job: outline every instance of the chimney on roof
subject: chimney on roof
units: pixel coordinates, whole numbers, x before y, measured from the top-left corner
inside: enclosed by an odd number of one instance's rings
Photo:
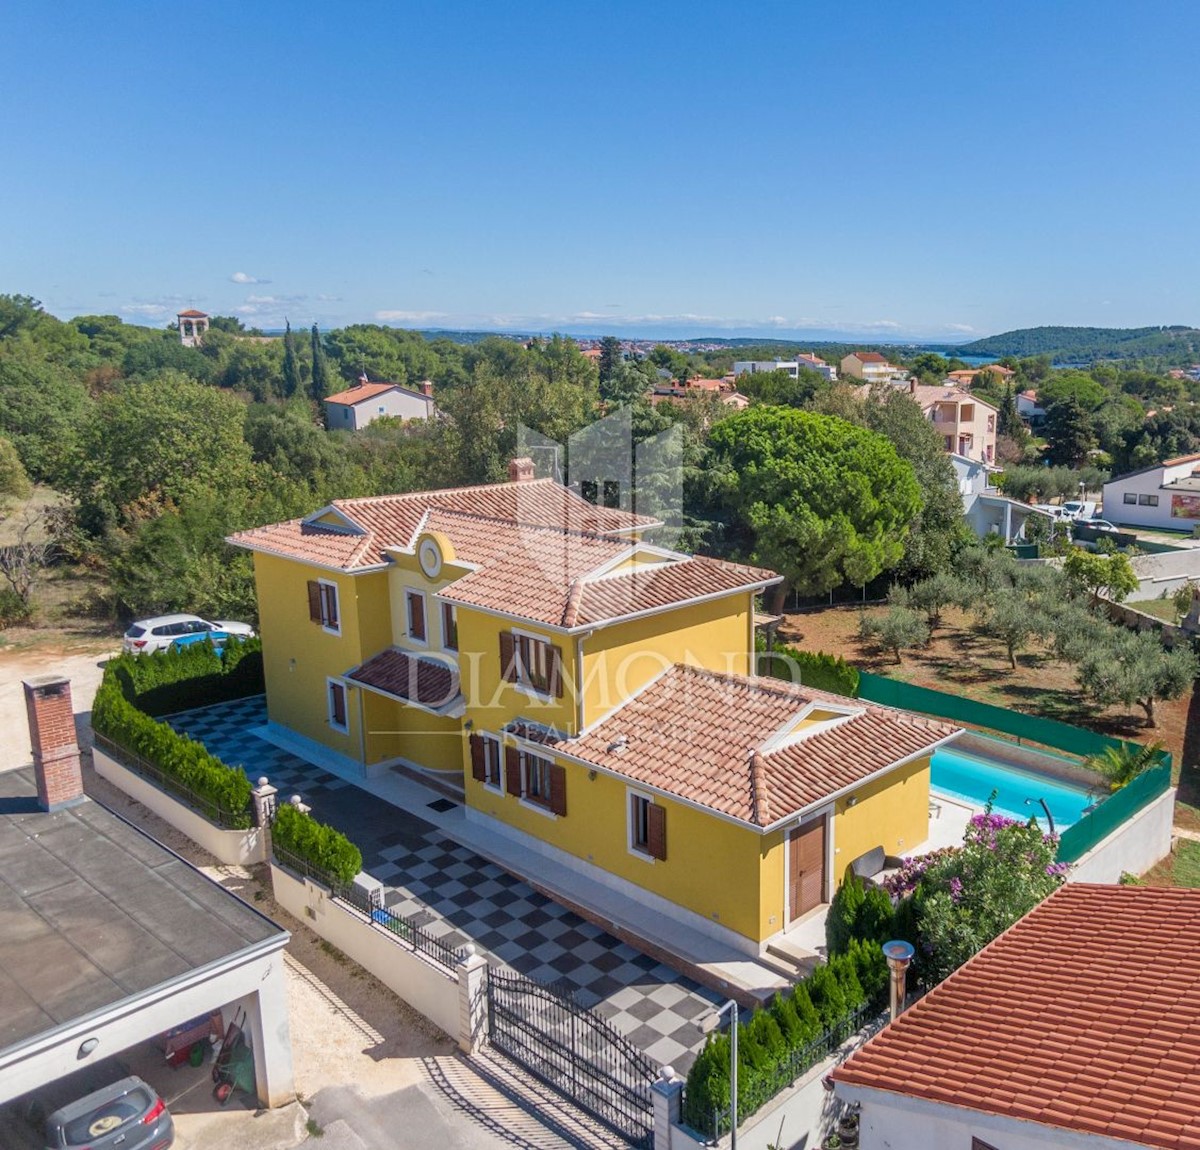
[[[906,997],[906,972],[915,953],[914,947],[909,942],[902,940],[892,940],[881,945],[888,965],[890,976],[890,1021],[895,1021],[904,1010]]]
[[[915,376],[909,379],[909,394],[915,397],[917,386],[917,380]]]
[[[511,460],[508,466],[509,482],[526,482],[531,481],[535,478],[534,463],[530,457],[519,457]]]
[[[39,803],[43,810],[51,811],[81,802],[85,798],[69,680],[59,675],[47,674],[23,682],[38,792]]]
[[[420,384],[420,389],[422,396],[431,397],[433,393],[433,385],[431,380],[423,380]]]
[[[365,386],[369,381],[367,374],[364,370],[356,382],[355,386]]]

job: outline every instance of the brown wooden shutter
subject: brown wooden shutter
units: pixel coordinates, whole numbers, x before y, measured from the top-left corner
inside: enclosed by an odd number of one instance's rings
[[[549,801],[550,808],[553,813],[560,816],[565,816],[567,812],[566,795],[566,769],[559,764],[552,764],[550,768],[550,777],[551,783]]]
[[[308,580],[307,586],[310,620],[318,623],[322,623],[322,611],[321,586],[317,580]]]
[[[522,795],[520,760],[520,753],[517,748],[510,746],[505,746],[505,762],[506,790],[510,795],[518,796]]]
[[[472,733],[469,738],[472,777],[477,781],[486,781],[486,750],[482,736]]]
[[[335,683],[330,685],[332,704],[332,715],[334,723],[339,726],[346,726],[346,707],[345,690],[343,686]]]
[[[426,625],[424,605],[424,599],[417,595],[409,594],[409,606],[411,637],[420,641],[426,641]]]
[[[647,852],[654,858],[660,860],[666,860],[666,811],[664,807],[650,802],[647,806]]]
[[[563,681],[563,653],[561,648],[550,644],[549,649],[550,659],[548,692],[552,697],[561,698],[564,690]]]
[[[511,631],[501,631],[499,637],[501,670],[502,678],[508,682],[516,682],[517,676],[515,654],[515,637]]]

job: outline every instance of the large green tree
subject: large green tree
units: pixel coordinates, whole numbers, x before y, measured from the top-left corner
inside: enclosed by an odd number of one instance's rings
[[[742,551],[751,559],[782,572],[790,584],[803,594],[821,593],[847,582],[859,587],[901,562],[911,526],[923,503],[913,469],[884,436],[836,418],[782,407],[756,406],[720,422],[710,435],[714,462],[720,470],[720,490]]]
[[[312,371],[310,387],[310,393],[314,401],[319,405],[330,393],[328,365],[319,330],[315,321],[312,326],[310,335],[312,360]]]
[[[301,379],[299,362],[293,333],[288,322],[285,327],[283,372],[284,394],[289,398],[300,393],[301,388]]]
[[[1044,431],[1047,444],[1046,455],[1052,464],[1067,466],[1077,466],[1086,461],[1089,451],[1097,445],[1091,419],[1074,395],[1047,405]]]

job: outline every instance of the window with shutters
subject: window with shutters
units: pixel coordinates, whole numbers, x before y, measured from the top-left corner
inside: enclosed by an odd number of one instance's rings
[[[441,603],[442,643],[444,649],[452,651],[458,651],[458,638],[456,612],[455,606],[450,603]]]
[[[498,739],[492,736],[482,736],[484,766],[484,776],[483,780],[486,785],[502,793],[503,789],[501,761],[501,745]]]
[[[649,859],[666,860],[665,808],[656,804],[647,796],[631,792],[629,810],[629,850],[633,853]]]
[[[427,631],[425,598],[424,593],[410,589],[406,593],[408,636],[412,641],[424,644],[427,640]]]
[[[510,756],[508,789],[520,794],[522,800],[538,809],[559,816],[566,815],[566,775],[565,768],[544,757],[528,752],[517,752],[515,748],[508,748],[506,753]],[[511,767],[517,762],[515,756],[519,756],[519,772],[515,777]]]
[[[560,648],[539,637],[521,632],[502,632],[500,639],[501,660],[504,678],[543,695],[554,697],[563,697],[562,667],[562,652]]]
[[[552,762],[539,756],[527,754],[524,757],[525,781],[525,797],[546,806],[550,805],[552,787],[551,772]]]
[[[338,595],[338,588],[336,584],[325,580],[310,580],[307,584],[310,620],[321,625],[328,632],[340,635],[340,621]]]
[[[331,679],[327,681],[328,699],[328,720],[331,728],[344,733],[348,732],[348,723],[345,686],[340,682]]]

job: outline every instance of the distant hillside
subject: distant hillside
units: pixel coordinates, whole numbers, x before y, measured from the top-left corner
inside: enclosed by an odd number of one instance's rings
[[[1148,327],[1133,329],[1046,326],[1012,331],[958,346],[958,352],[970,355],[997,357],[1008,355],[1022,357],[1048,355],[1058,362],[1088,362],[1102,360],[1160,357],[1180,364],[1200,361],[1200,330],[1185,326]]]

